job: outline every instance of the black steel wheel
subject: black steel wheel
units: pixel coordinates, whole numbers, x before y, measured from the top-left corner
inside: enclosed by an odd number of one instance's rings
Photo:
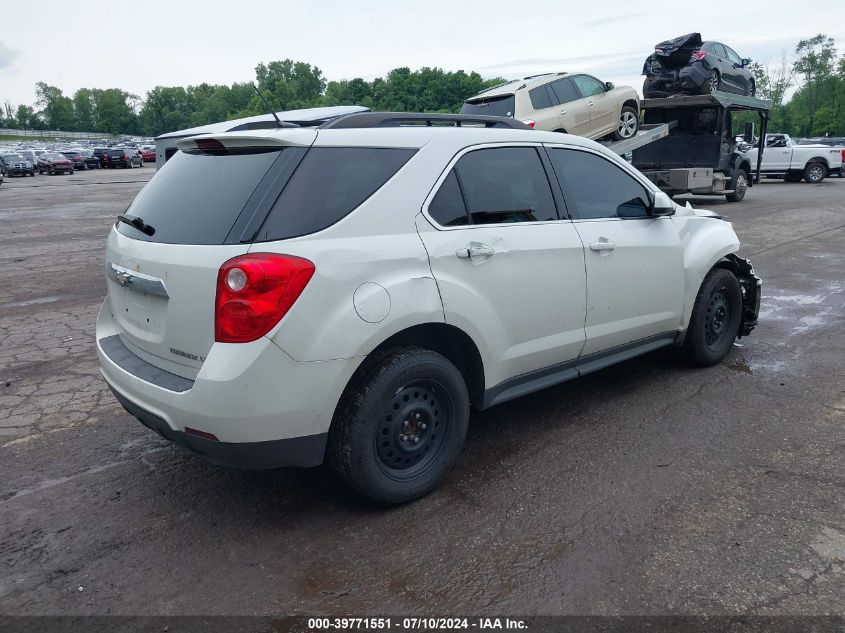
[[[339,404],[329,434],[328,460],[353,488],[365,497],[382,504],[401,504],[423,496],[436,488],[456,462],[466,437],[469,415],[469,400],[465,382],[456,367],[445,357],[433,351],[415,347],[402,347],[380,351],[368,358],[347,386]]]
[[[738,333],[743,310],[741,286],[733,272],[724,268],[714,268],[706,276],[701,286],[694,305],[684,344],[684,349],[689,360],[695,365],[708,366],[718,363],[727,355]]]

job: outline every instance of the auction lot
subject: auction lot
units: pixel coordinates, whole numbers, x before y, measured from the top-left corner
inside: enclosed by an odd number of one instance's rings
[[[702,197],[692,203],[728,216],[765,285],[760,326],[717,367],[693,370],[664,350],[474,415],[466,448],[457,468],[434,494],[408,506],[385,511],[360,500],[328,469],[246,472],[215,467],[182,452],[139,424],[117,404],[98,373],[94,349],[94,321],[105,294],[104,241],[111,224],[155,171],[144,169],[77,172],[69,176],[6,179],[0,193],[0,614],[419,614],[844,614],[845,583],[845,180],[833,178],[814,186],[764,180],[739,205]]]

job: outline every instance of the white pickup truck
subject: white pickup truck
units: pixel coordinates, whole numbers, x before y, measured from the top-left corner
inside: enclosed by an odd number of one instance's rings
[[[842,167],[842,153],[840,149],[819,145],[815,146],[799,145],[786,134],[767,134],[765,138],[766,143],[760,171],[762,176],[771,177],[781,176],[786,182],[798,182],[802,180],[814,184],[821,182],[827,175],[838,175]],[[745,149],[753,168],[756,164],[758,147],[754,146]]]

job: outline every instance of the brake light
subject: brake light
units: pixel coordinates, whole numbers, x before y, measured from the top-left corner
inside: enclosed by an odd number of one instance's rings
[[[841,152],[841,157],[844,164],[845,162],[845,150],[844,148]]]
[[[206,151],[221,151],[226,149],[224,145],[220,141],[216,139],[201,139],[196,141],[197,146],[199,150]]]
[[[536,121],[534,120],[523,120],[522,122],[531,128],[534,128],[536,124]]]
[[[215,306],[215,338],[216,342],[239,343],[254,341],[267,333],[282,319],[302,293],[315,271],[315,265],[308,260],[294,256],[265,253],[253,253],[233,258],[222,265],[218,273]]]
[[[704,59],[706,56],[706,52],[701,50],[700,50],[693,52],[690,59],[690,62],[700,61]]]

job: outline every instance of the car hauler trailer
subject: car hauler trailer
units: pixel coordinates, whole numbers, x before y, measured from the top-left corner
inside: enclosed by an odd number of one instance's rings
[[[739,150],[731,127],[736,113],[755,112],[759,115],[760,137],[765,138],[772,101],[722,92],[714,92],[708,95],[680,96],[641,100],[641,109],[644,113],[644,127],[666,125],[670,128],[666,135],[638,145],[632,149],[632,164],[664,191],[671,195],[690,193],[702,195],[725,195],[728,201],[739,201],[744,198],[747,188],[759,181],[762,152],[756,156],[756,166],[747,155]],[[747,123],[745,137],[754,137],[754,127],[752,123]],[[618,152],[614,143],[609,148]]]

